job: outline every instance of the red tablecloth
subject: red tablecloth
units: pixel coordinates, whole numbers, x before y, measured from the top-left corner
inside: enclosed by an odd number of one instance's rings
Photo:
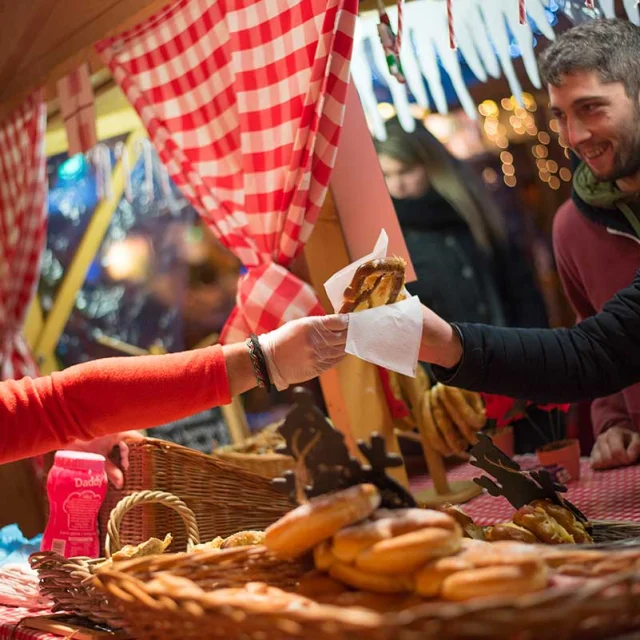
[[[603,471],[592,471],[588,459],[584,458],[581,462],[581,480],[567,484],[568,492],[564,495],[579,508],[588,517],[595,520],[640,521],[640,465]],[[492,524],[509,520],[514,510],[512,506],[503,497],[494,497],[485,492],[463,505],[463,509],[480,524]],[[466,463],[448,471],[449,481],[473,479],[485,473],[481,470]],[[515,457],[524,470],[538,465],[536,457],[532,455]],[[432,486],[428,477],[419,477],[412,480],[412,488],[421,489]]]
[[[626,521],[640,521],[640,465],[605,471],[594,472],[590,467],[587,459],[583,459],[581,465],[581,477],[579,481],[568,485],[567,497],[573,502],[591,519]],[[485,492],[464,505],[463,509],[481,525],[510,520],[513,508],[504,498],[490,496]],[[15,625],[30,612],[23,609],[4,607],[0,607],[0,640],[53,640],[60,637]],[[447,472],[450,480],[472,479],[481,475],[482,471],[466,463]],[[535,456],[521,456],[516,458],[525,470],[538,464]],[[412,488],[421,489],[430,486],[430,480],[426,477],[419,477],[412,480]]]
[[[0,640],[60,640],[60,636],[50,634],[21,626],[19,623],[24,617],[46,614],[46,611],[32,611],[21,608],[0,606]]]

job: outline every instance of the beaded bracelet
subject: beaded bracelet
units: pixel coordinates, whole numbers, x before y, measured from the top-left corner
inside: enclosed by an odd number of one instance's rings
[[[269,376],[265,357],[260,345],[258,338],[255,334],[251,334],[246,343],[248,349],[254,373],[259,387],[265,388],[268,393],[271,392],[272,387],[272,383]]]

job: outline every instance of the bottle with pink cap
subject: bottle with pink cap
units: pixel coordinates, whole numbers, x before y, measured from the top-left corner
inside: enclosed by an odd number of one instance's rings
[[[42,541],[41,551],[53,551],[65,557],[87,556],[92,557],[100,557],[100,543],[97,523],[99,511],[107,491],[107,478],[105,470],[105,458],[98,454],[70,451],[58,451],[47,479],[47,490],[49,502],[49,518]]]

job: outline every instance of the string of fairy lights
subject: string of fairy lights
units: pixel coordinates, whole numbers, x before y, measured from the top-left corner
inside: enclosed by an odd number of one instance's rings
[[[511,143],[524,143],[528,145],[535,160],[538,178],[553,191],[560,189],[562,182],[571,182],[572,174],[569,168],[550,158],[550,145],[557,144],[563,149],[564,158],[569,159],[567,147],[559,137],[557,121],[552,118],[547,122],[545,127],[540,127],[543,116],[539,113],[537,119],[538,106],[534,96],[528,93],[523,93],[521,106],[514,96],[502,98],[499,103],[493,100],[485,100],[477,107],[482,120],[482,133],[489,145],[500,149],[502,180],[509,187],[514,188],[518,182],[514,165],[514,156],[509,150]],[[484,172],[483,176],[488,183],[494,182],[499,177],[494,170]]]

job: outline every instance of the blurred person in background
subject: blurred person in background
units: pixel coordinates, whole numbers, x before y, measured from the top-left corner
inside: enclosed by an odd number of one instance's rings
[[[375,141],[376,150],[418,280],[407,285],[408,290],[439,315],[450,321],[477,322],[500,326],[547,327],[548,322],[544,304],[533,276],[519,247],[508,242],[503,217],[483,183],[466,165],[454,158],[440,142],[417,120],[414,133],[407,133],[395,117],[386,123],[388,138],[383,141]]]

